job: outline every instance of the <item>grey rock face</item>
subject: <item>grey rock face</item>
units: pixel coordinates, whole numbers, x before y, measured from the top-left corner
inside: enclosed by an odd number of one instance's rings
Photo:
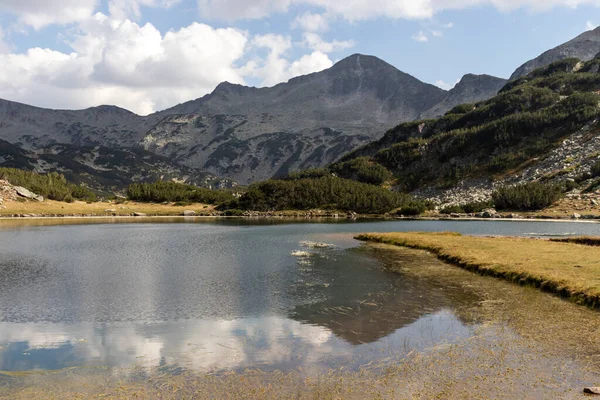
[[[40,202],[44,202],[44,197],[36,194],[32,192],[25,188],[18,186],[14,186],[14,189],[19,196],[29,199],[35,200]]]
[[[568,58],[577,58],[583,61],[588,61],[594,58],[600,51],[600,27],[594,30],[588,31],[580,35],[572,40],[545,52],[538,57],[527,62],[517,69],[512,75],[510,80],[517,79],[526,75],[534,70],[548,65],[554,62]]]

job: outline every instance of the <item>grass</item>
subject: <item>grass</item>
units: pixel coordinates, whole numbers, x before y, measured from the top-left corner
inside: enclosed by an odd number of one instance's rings
[[[214,211],[214,206],[207,206],[203,204],[194,204],[182,206],[175,205],[172,203],[164,204],[141,203],[128,201],[121,204],[113,202],[98,202],[88,203],[80,201],[69,203],[48,200],[43,202],[37,202],[31,201],[25,202],[15,201],[3,203],[6,208],[0,210],[0,217],[5,216],[10,216],[16,214],[54,215],[63,216],[73,215],[80,216],[84,215],[103,216],[131,216],[134,212],[146,214],[150,216],[177,216],[182,215],[183,211],[192,210],[199,214],[206,213],[210,213]]]
[[[430,251],[444,261],[475,272],[508,280],[515,283],[534,286],[543,290],[594,308],[600,308],[600,248],[571,243],[559,243],[550,241],[508,237],[498,238],[463,236],[456,233],[391,233],[389,234],[366,234],[358,236],[359,240],[389,244]]]

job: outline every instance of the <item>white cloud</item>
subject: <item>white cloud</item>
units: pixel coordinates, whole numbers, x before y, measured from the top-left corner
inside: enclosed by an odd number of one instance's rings
[[[139,18],[141,15],[141,6],[151,7],[169,8],[182,0],[109,0],[108,5],[110,15],[118,19],[125,19],[130,17]]]
[[[443,32],[439,30],[431,30],[430,33],[431,31],[432,36],[437,37],[443,37]]]
[[[206,18],[218,19],[231,21],[241,19],[260,19],[274,13],[286,11],[293,0],[198,0],[198,4],[201,15]]]
[[[333,66],[333,63],[326,54],[316,51],[308,55],[302,57],[297,61],[293,62],[289,69],[290,77],[308,74],[321,71],[329,68]]]
[[[597,28],[598,26],[591,21],[587,21],[586,26],[586,30],[593,30]]]
[[[98,0],[2,0],[0,3],[0,11],[10,13],[16,15],[21,23],[32,26],[35,29],[40,29],[51,24],[67,24],[84,20],[90,17],[99,2]]]
[[[459,78],[452,84],[446,82],[442,80],[437,80],[435,83],[435,85],[445,90],[450,90],[454,88],[460,81],[460,78]]]
[[[0,25],[0,54],[7,53],[8,53],[10,49],[8,45],[5,41],[4,31]]]
[[[334,40],[331,42],[324,41],[318,34],[308,32],[303,34],[303,45],[315,51],[322,53],[328,53],[340,51],[353,47],[355,44],[355,42],[351,40],[347,41],[342,41]]]
[[[311,5],[324,10],[330,15],[338,15],[350,21],[356,21],[380,17],[396,19],[424,19],[429,18],[445,10],[464,9],[469,7],[490,5],[502,11],[510,11],[521,8],[537,11],[541,11],[561,6],[574,8],[583,5],[598,5],[598,0],[354,0],[348,1],[330,0],[198,0],[200,11],[204,17],[228,20],[262,18],[276,12],[286,12],[291,5]]]
[[[297,61],[290,63],[285,57],[285,53],[292,48],[292,42],[290,38],[285,36],[270,34],[256,36],[252,41],[252,46],[256,48],[265,48],[269,50],[268,56],[263,60],[256,58],[248,62],[240,71],[245,76],[250,76],[260,78],[262,86],[271,86],[289,79],[295,76],[320,71],[330,67],[334,64],[325,53],[316,50],[312,54],[303,56]]]
[[[449,22],[449,23],[444,24],[443,23],[442,28],[446,29],[450,29],[454,27],[454,23],[453,22]]]
[[[452,89],[453,86],[450,84],[449,84],[442,80],[437,80],[435,83],[435,85],[441,88],[441,89],[448,90]]]
[[[418,42],[428,42],[429,40],[428,36],[422,31],[421,31],[416,34],[412,36],[412,39]]]
[[[297,17],[291,25],[295,28],[299,28],[305,31],[310,32],[324,32],[329,30],[329,22],[326,16],[321,14],[315,14],[307,12]]]
[[[195,23],[187,27],[162,35],[151,23],[141,26],[128,20],[119,22],[100,13],[80,25],[81,32],[71,43],[73,53],[67,54],[47,49],[33,48],[22,54],[0,54],[0,97],[42,106],[65,108],[81,108],[101,104],[114,104],[142,114],[146,114],[207,93],[222,81],[241,83],[245,82],[234,64],[244,55],[247,38],[246,33],[233,29],[215,29],[207,25]]]

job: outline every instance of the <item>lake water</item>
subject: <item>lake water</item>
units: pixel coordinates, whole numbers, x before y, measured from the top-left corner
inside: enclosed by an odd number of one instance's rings
[[[320,370],[342,366],[353,370],[377,360],[398,360],[412,351],[460,341],[473,335],[474,325],[454,310],[483,301],[479,294],[433,280],[389,272],[377,251],[354,240],[352,235],[363,232],[416,231],[453,231],[478,235],[600,235],[600,224],[583,223],[418,221],[333,223],[274,223],[239,220],[165,220],[131,223],[120,220],[70,225],[37,225],[0,222],[0,371],[34,371],[93,366],[129,368],[167,366],[199,371],[243,370],[247,368],[288,371],[300,368]],[[309,248],[305,241],[331,243],[331,248]],[[301,257],[290,255],[295,251],[309,252]]]

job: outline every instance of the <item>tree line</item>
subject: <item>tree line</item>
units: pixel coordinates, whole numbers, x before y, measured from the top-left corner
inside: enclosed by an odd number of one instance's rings
[[[37,194],[49,199],[59,201],[71,202],[75,200],[92,201],[97,201],[97,196],[93,191],[85,187],[68,182],[64,176],[56,172],[51,172],[44,174],[12,168],[0,168],[0,178],[7,181],[15,186],[21,186]]]

